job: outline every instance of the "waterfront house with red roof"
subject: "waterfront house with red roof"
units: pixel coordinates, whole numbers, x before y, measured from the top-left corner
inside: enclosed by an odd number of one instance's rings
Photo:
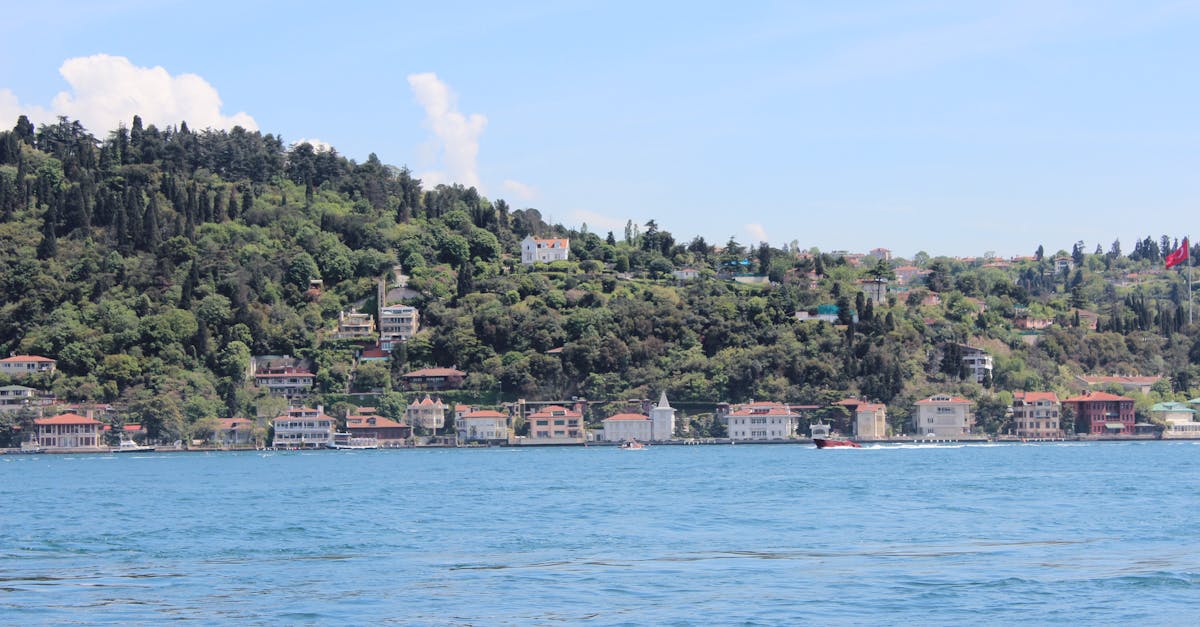
[[[0,373],[12,377],[23,377],[38,373],[54,373],[56,369],[56,360],[50,358],[34,355],[15,355],[0,360]]]
[[[102,446],[101,432],[104,425],[100,421],[73,413],[66,413],[49,418],[39,418],[34,420],[38,447],[49,450],[96,449]]]
[[[508,418],[506,414],[492,410],[473,409],[456,417],[455,425],[459,443],[472,442],[493,442],[500,441],[507,442],[509,438]]]
[[[1063,435],[1060,422],[1061,403],[1055,392],[1038,392],[1014,391],[1012,404],[1013,434],[1025,438],[1059,437]]]
[[[457,389],[462,386],[463,380],[467,373],[453,368],[434,367],[421,369],[404,374],[402,379],[406,388],[410,390],[437,391],[451,389]]]
[[[777,440],[794,438],[800,416],[784,402],[753,402],[737,406],[726,416],[728,437],[732,440]]]
[[[930,436],[940,438],[952,438],[969,434],[974,424],[974,418],[971,410],[972,402],[966,399],[940,394],[915,402],[911,425],[914,434],[918,436]]]
[[[569,259],[569,238],[553,238],[545,239],[528,236],[521,242],[522,252],[522,263],[527,265],[540,262],[545,263]]]
[[[604,441],[619,442],[634,440],[645,442],[652,439],[652,422],[649,416],[637,413],[617,413],[602,420],[603,430],[603,437]]]
[[[373,439],[382,447],[397,447],[406,446],[412,434],[412,427],[405,424],[377,414],[375,408],[367,407],[360,407],[346,417],[346,430],[350,435],[351,440],[360,439]]]
[[[405,419],[408,424],[432,431],[442,428],[445,424],[445,420],[447,409],[446,405],[439,399],[433,399],[428,394],[420,401],[415,400],[406,408]]]
[[[215,443],[224,448],[234,448],[249,447],[255,444],[253,436],[254,422],[245,418],[220,418],[218,422],[218,427],[214,435]]]
[[[552,443],[556,440],[561,443],[572,442],[582,442],[585,437],[584,424],[581,412],[572,410],[558,405],[550,405],[541,408],[536,412],[526,416],[526,421],[529,426],[528,440],[540,440]]]
[[[1076,425],[1084,427],[1080,431],[1095,435],[1132,435],[1135,431],[1135,415],[1133,399],[1104,392],[1092,392],[1065,400],[1061,402],[1073,408],[1076,418]]]

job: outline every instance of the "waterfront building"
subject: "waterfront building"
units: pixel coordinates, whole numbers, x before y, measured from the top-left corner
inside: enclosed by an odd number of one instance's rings
[[[1162,439],[1200,439],[1200,422],[1196,422],[1196,410],[1189,406],[1196,404],[1200,399],[1194,399],[1187,404],[1175,402],[1166,402],[1153,405],[1150,411],[1150,416],[1156,421],[1165,425],[1162,432]]]
[[[324,413],[322,405],[316,408],[302,407],[290,407],[286,414],[276,419],[274,438],[272,442],[272,448],[325,448],[333,443],[335,428],[334,419]]]
[[[522,264],[545,263],[569,259],[569,238],[554,238],[544,239],[528,236],[521,242],[522,252]]]
[[[405,420],[410,425],[433,431],[440,429],[445,425],[447,406],[439,399],[433,399],[427,394],[421,401],[414,400],[407,408],[405,414]]]
[[[1081,432],[1093,435],[1133,435],[1135,429],[1134,424],[1135,416],[1133,399],[1102,392],[1091,392],[1083,395],[1062,401],[1063,405],[1070,405],[1074,410],[1077,425],[1082,426]]]
[[[367,407],[356,408],[355,412],[346,418],[346,430],[349,434],[352,441],[360,439],[373,439],[382,447],[397,447],[406,446],[412,434],[412,427],[394,420],[377,414],[375,408]]]
[[[56,369],[56,360],[50,358],[34,355],[15,355],[0,360],[0,373],[12,377],[23,377],[39,373],[54,373]]]
[[[753,402],[735,407],[727,416],[727,436],[732,440],[772,440],[789,439],[795,437],[797,427],[800,416],[785,403],[771,402]]]
[[[915,402],[911,425],[914,436],[931,436],[939,438],[951,438],[969,434],[974,424],[974,418],[971,412],[971,401],[948,395],[940,394]]]
[[[526,421],[529,425],[529,440],[582,442],[585,437],[583,418],[581,412],[568,409],[558,405],[550,405],[541,408],[536,412],[526,416]]]
[[[220,418],[218,422],[218,427],[214,436],[217,445],[226,448],[237,448],[248,447],[255,444],[253,435],[254,427],[253,421],[245,418]]]
[[[66,413],[49,418],[39,418],[34,420],[36,430],[37,445],[44,449],[93,449],[100,448],[102,444],[101,433],[104,424],[95,419],[71,413]]]
[[[886,405],[879,403],[859,403],[854,410],[854,433],[856,438],[863,440],[881,440],[887,437]]]
[[[652,422],[649,416],[636,413],[618,413],[602,420],[603,430],[603,441],[620,442],[635,440],[644,442],[652,439]]]
[[[1013,394],[1012,411],[1014,434],[1024,438],[1036,438],[1059,437],[1063,435],[1060,422],[1061,404],[1055,392],[1037,392],[1015,391]]]
[[[506,414],[492,410],[482,410],[474,409],[456,416],[455,424],[458,442],[482,442],[507,441],[509,437],[508,418]]]

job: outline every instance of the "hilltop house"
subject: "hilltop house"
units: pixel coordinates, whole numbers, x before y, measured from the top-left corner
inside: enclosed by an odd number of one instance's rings
[[[56,369],[56,360],[45,357],[33,355],[15,355],[0,360],[0,374],[12,377],[23,377],[38,373],[54,373]]]
[[[792,411],[788,404],[773,402],[752,402],[735,408],[727,416],[727,425],[728,437],[732,440],[770,440],[789,439],[795,436],[800,415]]]
[[[29,387],[17,385],[0,386],[0,412],[10,412],[35,405],[37,397],[38,390]]]
[[[911,425],[914,434],[918,436],[931,436],[939,438],[951,438],[969,434],[974,423],[974,418],[971,412],[971,401],[948,395],[940,394],[915,402]]]
[[[410,390],[433,391],[456,389],[462,386],[463,381],[467,373],[453,368],[445,368],[435,367],[417,370],[401,375],[405,388]]]
[[[379,329],[380,333],[380,347],[384,350],[391,352],[397,344],[409,341],[420,329],[419,312],[415,307],[397,304],[380,307]]]
[[[256,386],[267,389],[271,395],[285,398],[290,401],[302,398],[308,395],[315,383],[315,375],[309,368],[305,360],[287,356],[265,355],[252,357],[250,364],[250,377]]]
[[[963,344],[959,345],[961,353],[961,359],[964,367],[973,381],[977,383],[982,383],[991,378],[993,371],[993,361],[992,356],[982,349]]]
[[[103,425],[100,421],[73,413],[67,413],[48,418],[39,418],[34,420],[36,430],[37,445],[44,449],[96,449],[102,446],[101,434]]]
[[[1135,412],[1133,399],[1103,392],[1090,392],[1083,395],[1064,400],[1062,404],[1073,406],[1077,425],[1082,425],[1088,434],[1095,435],[1132,435],[1134,431]]]
[[[540,262],[545,263],[569,259],[569,238],[555,238],[545,239],[535,238],[530,235],[521,241],[522,255],[521,262],[526,265]]]
[[[1014,434],[1024,438],[1035,438],[1058,437],[1063,434],[1060,423],[1061,403],[1055,392],[1037,392],[1015,391],[1013,394],[1012,411]]]
[[[276,419],[274,426],[275,430],[272,448],[300,449],[307,448],[323,448],[332,445],[334,438],[335,426],[333,418],[325,414],[321,405],[316,408],[302,407],[290,407],[286,414]]]

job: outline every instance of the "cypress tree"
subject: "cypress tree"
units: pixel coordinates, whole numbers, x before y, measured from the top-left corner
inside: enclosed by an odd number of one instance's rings
[[[42,230],[43,237],[37,249],[37,258],[41,260],[51,259],[57,255],[57,243],[54,224],[57,220],[57,211],[52,207],[50,207],[44,217],[43,229]]]
[[[143,229],[142,242],[143,240],[146,250],[151,252],[155,251],[161,243],[161,236],[159,222],[159,210],[157,200],[157,194],[152,194],[150,198],[149,204],[144,214],[142,223]]]

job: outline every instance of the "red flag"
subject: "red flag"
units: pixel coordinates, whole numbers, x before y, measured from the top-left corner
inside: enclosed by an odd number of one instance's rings
[[[1170,268],[1177,265],[1181,264],[1189,259],[1189,249],[1188,238],[1185,236],[1179,248],[1167,255],[1165,260],[1166,268]]]

